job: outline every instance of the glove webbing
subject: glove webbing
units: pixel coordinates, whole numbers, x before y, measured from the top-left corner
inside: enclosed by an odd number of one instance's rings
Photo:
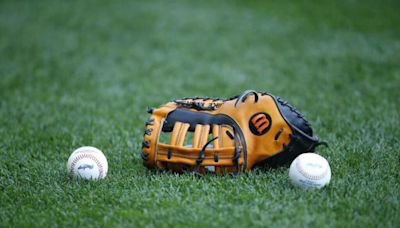
[[[211,130],[213,139],[209,140],[210,131],[211,125],[205,125],[197,124],[193,133],[192,145],[184,145],[190,125],[189,123],[176,122],[171,133],[169,144],[162,143],[158,143],[157,148],[156,160],[166,165],[170,163],[193,166],[195,170],[207,166],[214,166],[216,172],[221,172],[225,171],[220,167],[226,167],[230,171],[234,170],[238,171],[243,164],[243,157],[241,153],[242,147],[239,141],[235,138],[235,134],[231,127],[226,125],[213,125]],[[212,147],[207,146],[212,142]]]

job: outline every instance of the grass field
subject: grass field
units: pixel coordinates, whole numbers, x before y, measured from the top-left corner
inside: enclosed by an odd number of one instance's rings
[[[317,3],[302,1],[259,2],[254,1],[0,1],[0,227],[96,226],[213,227],[287,226],[296,227],[314,226],[357,227],[400,227],[400,130],[400,5],[398,1],[321,1]],[[305,114],[319,137],[329,142],[330,148],[319,148],[318,153],[330,160],[333,176],[331,184],[320,191],[303,191],[290,186],[287,167],[264,172],[256,171],[235,177],[210,175],[200,178],[190,175],[159,174],[142,167],[140,155],[144,122],[148,117],[146,107],[159,105],[174,98],[189,96],[231,97],[248,89],[267,91],[285,98]],[[107,178],[98,182],[72,181],[67,177],[66,162],[72,150],[84,145],[96,146],[106,153],[110,168]]]

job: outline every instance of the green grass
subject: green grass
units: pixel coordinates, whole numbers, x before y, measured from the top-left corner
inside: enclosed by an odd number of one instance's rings
[[[219,227],[281,226],[400,227],[399,127],[400,87],[400,5],[398,1],[323,1],[315,4],[304,1],[283,1],[279,3],[251,1],[101,1],[0,1],[0,227],[85,226],[148,226],[165,227],[206,226]],[[207,176],[200,178],[189,175],[160,174],[148,171],[141,165],[140,148],[147,106],[157,106],[174,98],[196,96],[230,97],[250,88],[275,94],[285,98],[304,113],[311,122],[317,135],[330,143],[330,149],[319,148],[318,153],[330,160],[333,176],[331,184],[320,191],[302,191],[291,186],[286,167],[263,172],[253,172],[235,177],[227,176]],[[72,150],[84,145],[96,146],[106,153],[110,169],[106,179],[98,182],[75,182],[67,177],[66,162]]]

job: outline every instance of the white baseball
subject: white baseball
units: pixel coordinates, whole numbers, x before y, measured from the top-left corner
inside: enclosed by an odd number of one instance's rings
[[[67,167],[70,178],[85,179],[91,179],[93,180],[102,179],[106,177],[108,170],[108,163],[106,158],[102,152],[98,149],[94,147],[87,146],[81,147],[75,150],[70,156],[67,163]]]
[[[320,189],[329,183],[331,178],[331,170],[328,161],[323,157],[317,154],[313,153],[303,153],[294,160],[290,166],[289,175],[292,183],[296,186],[303,188],[316,188]]]

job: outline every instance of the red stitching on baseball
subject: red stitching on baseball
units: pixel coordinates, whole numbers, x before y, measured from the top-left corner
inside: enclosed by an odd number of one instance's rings
[[[324,178],[327,174],[328,173],[328,169],[326,167],[325,170],[322,174],[318,175],[312,175],[308,174],[305,170],[304,171],[300,165],[300,159],[296,162],[296,166],[299,172],[300,173],[305,177],[312,180],[320,180]]]
[[[103,167],[101,163],[94,155],[90,154],[82,154],[80,155],[79,155],[72,161],[71,166],[70,175],[73,176],[75,166],[78,161],[84,158],[88,158],[94,161],[98,167],[99,169],[99,174],[98,178],[101,178],[103,175]]]

